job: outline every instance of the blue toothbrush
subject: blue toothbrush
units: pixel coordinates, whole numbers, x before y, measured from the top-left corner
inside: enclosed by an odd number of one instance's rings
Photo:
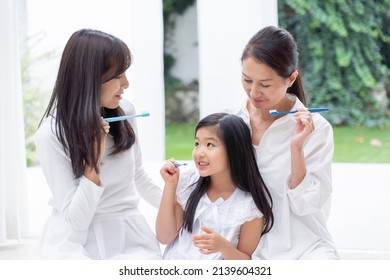
[[[133,118],[140,117],[146,117],[151,115],[147,112],[144,113],[135,115],[126,116],[112,117],[103,119],[107,122],[113,122],[120,121]]]
[[[185,166],[189,163],[184,163],[174,162],[175,167]]]
[[[297,112],[297,110],[285,111],[278,112],[277,110],[269,110],[270,115],[272,116],[288,114],[292,114]],[[307,108],[308,111],[313,113],[316,112],[326,112],[330,110],[330,108]]]

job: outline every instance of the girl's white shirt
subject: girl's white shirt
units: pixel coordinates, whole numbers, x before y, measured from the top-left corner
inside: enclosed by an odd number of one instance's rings
[[[315,129],[304,145],[304,154],[306,163],[307,173],[302,182],[294,189],[289,189],[289,178],[291,171],[291,153],[290,148],[291,138],[295,123],[291,113],[278,119],[267,129],[258,145],[254,145],[256,152],[258,166],[263,179],[270,192],[273,199],[273,211],[275,220],[274,225],[270,232],[262,236],[258,247],[251,258],[256,259],[335,259],[339,258],[332,238],[326,225],[329,214],[332,189],[332,177],[331,166],[334,148],[333,135],[333,129],[327,120],[318,113],[312,113]],[[240,116],[250,128],[250,120],[246,101],[224,111]],[[300,100],[296,99],[294,108],[304,107]]]
[[[140,196],[155,207],[159,207],[161,196],[161,190],[143,169],[141,153],[137,138],[135,143],[130,150],[114,155],[109,155],[113,144],[113,138],[109,135],[106,142],[106,150],[100,169],[100,176],[101,186],[96,185],[84,176],[75,180],[70,160],[56,136],[54,117],[49,117],[43,121],[35,136],[35,140],[40,163],[52,195],[48,203],[52,208],[52,213],[43,230],[41,239],[40,252],[43,258],[56,259],[110,259],[115,258],[138,259],[160,259],[161,255],[159,244],[153,232],[138,209]],[[131,115],[135,113],[134,105],[123,99],[120,104],[125,113]],[[136,120],[131,119],[130,122],[137,135]]]
[[[195,213],[192,233],[186,230],[180,230],[178,235],[174,241],[167,246],[164,255],[164,259],[180,259],[197,260],[222,259],[221,253],[206,255],[200,253],[198,248],[192,244],[192,235],[204,233],[200,229],[203,225],[216,232],[229,241],[237,248],[239,240],[241,226],[246,222],[263,216],[255,204],[251,195],[249,192],[245,192],[237,187],[232,194],[226,200],[219,198],[214,202],[209,199],[207,193],[202,196],[199,202]],[[195,188],[194,183],[198,180],[199,176],[193,164],[181,167],[178,187],[176,192],[177,200],[184,211],[189,197]]]

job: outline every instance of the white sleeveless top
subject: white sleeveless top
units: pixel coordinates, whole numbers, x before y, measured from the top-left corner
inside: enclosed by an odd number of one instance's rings
[[[212,259],[222,259],[221,253],[206,255],[200,253],[198,248],[193,245],[191,235],[202,234],[201,227],[204,226],[216,232],[232,243],[236,248],[239,240],[241,225],[256,218],[261,218],[263,215],[256,206],[250,193],[237,188],[228,199],[219,198],[213,202],[209,199],[207,193],[202,196],[200,200],[195,213],[192,233],[185,230],[180,230],[178,235],[174,241],[168,245],[164,253],[164,259],[197,259],[201,260]],[[199,176],[192,167],[181,168],[181,174],[176,194],[178,202],[184,210],[189,197],[192,192],[195,188],[194,182],[198,180]]]

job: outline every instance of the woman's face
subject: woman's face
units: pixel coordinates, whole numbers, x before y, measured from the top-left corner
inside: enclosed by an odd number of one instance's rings
[[[257,61],[251,57],[245,58],[242,63],[242,83],[243,87],[246,92],[249,99],[255,108],[267,110],[274,109],[276,105],[283,99],[286,94],[287,88],[291,86],[295,80],[297,72],[295,70],[289,78],[280,77],[272,68],[265,64]]]
[[[104,107],[110,109],[114,109],[118,107],[119,106],[119,102],[122,98],[124,91],[129,85],[127,78],[125,73],[122,73],[122,74],[106,82],[101,85],[100,104],[101,107]]]

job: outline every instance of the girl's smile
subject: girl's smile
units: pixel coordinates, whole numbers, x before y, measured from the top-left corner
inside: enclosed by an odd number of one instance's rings
[[[196,132],[195,145],[193,152],[193,159],[199,172],[201,177],[211,176],[215,174],[220,173],[227,172],[227,177],[229,173],[228,159],[226,153],[226,149],[224,145],[220,139],[217,135],[215,127],[202,127]]]

